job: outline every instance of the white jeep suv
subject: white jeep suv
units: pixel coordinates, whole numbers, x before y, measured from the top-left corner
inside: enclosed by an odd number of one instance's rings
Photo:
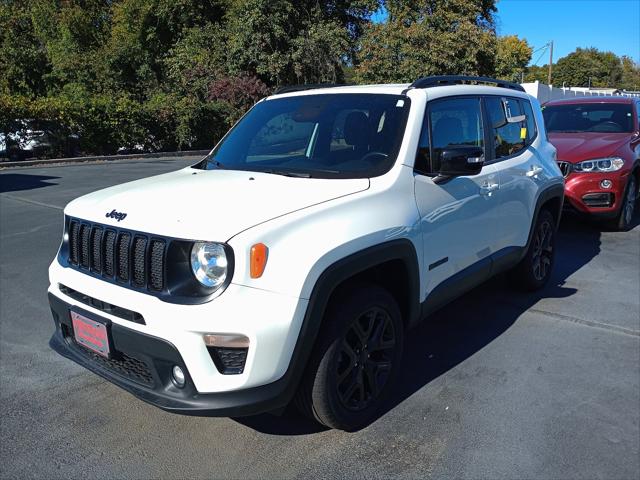
[[[556,231],[563,203],[563,177],[556,164],[554,147],[548,143],[539,104],[518,85],[488,78],[448,76],[424,78],[402,85],[288,87],[257,103],[199,164],[177,171],[109,188],[76,199],[65,207],[64,236],[56,259],[51,263],[49,297],[56,328],[50,343],[55,350],[150,403],[168,411],[196,415],[240,416],[282,410],[293,400],[304,411],[328,427],[350,430],[361,428],[379,415],[401,367],[403,336],[425,316],[499,272],[512,270],[519,283],[530,290],[542,287],[549,278],[554,261]]]

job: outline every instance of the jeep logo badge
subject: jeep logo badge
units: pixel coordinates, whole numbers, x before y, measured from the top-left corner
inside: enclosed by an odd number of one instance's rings
[[[110,212],[106,214],[106,218],[113,218],[117,220],[119,223],[122,219],[123,221],[127,215],[126,213],[117,212],[115,209]]]

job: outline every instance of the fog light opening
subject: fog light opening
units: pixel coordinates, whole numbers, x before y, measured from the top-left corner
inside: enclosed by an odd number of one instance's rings
[[[186,377],[182,368],[177,365],[173,367],[172,372],[172,380],[175,385],[179,388],[183,388],[185,386],[186,382]]]
[[[612,187],[612,181],[608,179],[605,179],[600,182],[600,184],[601,188],[606,189],[608,189]]]

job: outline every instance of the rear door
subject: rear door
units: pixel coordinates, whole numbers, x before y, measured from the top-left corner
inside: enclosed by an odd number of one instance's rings
[[[497,250],[509,247],[526,245],[534,211],[537,193],[545,180],[545,172],[540,154],[531,145],[538,134],[532,108],[528,100],[513,97],[487,96],[484,101],[491,141],[489,147],[491,164],[495,167],[499,175],[500,189],[497,195],[500,206],[500,221],[496,233],[500,239],[500,245],[496,246]],[[520,122],[512,120],[524,117]]]
[[[433,100],[429,102],[425,116],[415,167],[415,196],[421,219],[426,285],[426,295],[445,280],[463,270],[473,266],[470,281],[474,283],[482,281],[488,273],[489,257],[495,247],[495,233],[498,222],[498,203],[496,196],[499,187],[495,165],[486,165],[478,175],[456,177],[441,183],[434,183],[433,178],[439,170],[439,156],[444,148],[465,145],[484,147],[487,141],[483,120],[482,104],[479,97],[466,96]]]

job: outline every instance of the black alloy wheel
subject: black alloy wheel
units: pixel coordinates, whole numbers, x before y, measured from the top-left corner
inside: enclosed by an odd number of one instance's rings
[[[393,353],[396,343],[396,333],[389,313],[376,306],[368,309],[355,319],[344,336],[336,365],[338,396],[343,406],[349,410],[358,411],[366,409],[371,403],[376,401],[387,382],[393,365]]]
[[[333,295],[325,313],[321,328],[295,399],[296,406],[305,414],[327,427],[349,431],[357,430],[371,423],[384,412],[401,368],[404,328],[401,311],[395,298],[389,291],[378,285],[369,282],[343,286]]]
[[[554,229],[550,221],[546,219],[539,223],[534,234],[533,243],[532,268],[532,273],[535,279],[539,281],[544,281],[549,274],[553,258],[553,244]]]
[[[525,255],[520,262],[510,273],[511,278],[514,283],[522,289],[526,291],[533,291],[541,289],[548,281],[551,275],[554,266],[557,221],[549,210],[542,208],[538,214],[535,222],[532,227],[531,239]]]

